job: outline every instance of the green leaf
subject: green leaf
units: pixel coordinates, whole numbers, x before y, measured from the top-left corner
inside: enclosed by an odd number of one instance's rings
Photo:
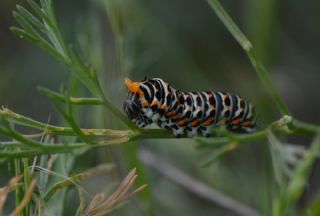
[[[44,20],[51,28],[53,25],[49,18],[43,11],[39,6],[34,0],[27,0],[28,3],[38,16]]]
[[[56,18],[54,8],[53,1],[51,0],[41,0],[40,3],[43,9],[46,13],[50,19],[51,20],[52,20],[54,25],[57,26]]]
[[[86,86],[89,91],[95,96],[100,98],[104,95],[98,85],[100,84],[97,82],[95,72],[85,65],[78,55],[72,50],[70,52],[71,61],[71,65],[69,65],[69,70],[76,75],[76,76],[84,86]]]
[[[26,19],[17,12],[15,11],[13,11],[13,15],[17,22],[22,26],[24,30],[34,37],[37,38],[41,38],[41,37],[37,31],[31,26],[33,25],[30,25]]]
[[[25,38],[31,42],[37,45],[46,51],[59,61],[61,62],[65,62],[65,60],[62,55],[58,52],[57,52],[55,48],[53,47],[46,41],[42,38],[35,37],[35,36],[27,32],[23,29],[15,27],[10,27],[10,30],[17,35],[22,38]]]
[[[10,29],[13,33],[17,34],[20,38],[25,38],[31,42],[36,43],[38,43],[38,39],[29,33],[28,33],[23,29],[15,27],[10,27]]]
[[[22,16],[27,20],[34,26],[38,29],[42,31],[43,33],[47,33],[47,30],[41,21],[34,16],[27,10],[23,7],[19,5],[17,5],[17,9]]]

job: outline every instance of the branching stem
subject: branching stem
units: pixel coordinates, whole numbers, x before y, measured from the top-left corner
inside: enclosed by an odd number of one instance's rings
[[[31,141],[38,149],[29,148],[20,152],[0,152],[0,158],[9,157],[29,157],[42,154],[66,153],[77,149],[81,149],[106,146],[107,145],[122,144],[139,139],[168,139],[175,138],[170,131],[161,129],[142,129],[138,131],[126,130],[98,129],[81,129],[84,135],[98,139],[95,144],[81,143],[64,145],[66,144],[44,145],[43,143],[39,149],[40,143],[35,141]],[[254,133],[244,134],[237,134],[229,132],[223,133],[224,137],[205,138],[199,137],[192,138],[199,142],[198,148],[207,148],[214,147],[218,145],[226,145],[231,143],[242,144],[255,142],[267,139],[268,134],[268,130],[272,130],[275,134],[294,135],[299,135],[311,137],[315,137],[320,129],[320,126],[307,123],[294,119],[289,116],[283,116],[282,118],[274,122],[267,128],[258,131]],[[6,118],[10,121],[16,124],[25,126],[39,130],[46,135],[78,136],[70,127],[61,127],[45,124],[40,122],[16,113],[6,108],[0,109],[0,115]],[[20,146],[21,146],[21,142],[7,142],[3,143],[0,143],[0,147]]]

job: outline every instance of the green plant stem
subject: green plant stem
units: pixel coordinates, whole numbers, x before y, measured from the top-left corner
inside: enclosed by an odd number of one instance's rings
[[[100,141],[95,144],[78,143],[66,145],[62,144],[46,145],[32,141],[38,145],[42,145],[41,149],[28,149],[18,152],[12,152],[4,151],[0,153],[0,158],[29,157],[42,154],[65,153],[78,149],[101,147],[108,145],[113,145],[124,144],[134,140],[149,139],[162,139],[166,138],[168,139],[175,138],[170,131],[161,129],[144,129],[134,132],[129,130],[85,129],[81,130],[89,132],[85,135],[92,136],[104,135],[107,140]],[[194,139],[200,143],[199,148],[207,148],[214,147],[218,145],[226,145],[231,143],[240,144],[250,143],[267,139],[268,134],[268,130],[272,130],[275,134],[294,135],[300,135],[309,137],[313,137],[318,134],[320,126],[315,125],[296,120],[288,116],[284,116],[283,118],[273,123],[267,128],[254,133],[244,134],[237,134],[230,132],[223,134],[227,137],[219,137],[209,138],[195,137]],[[19,146],[23,147],[20,142],[2,142],[0,145],[1,148],[8,147]],[[60,130],[56,130],[50,131],[52,135],[61,135],[61,130],[71,130],[70,128],[59,128]],[[68,133],[68,135],[77,136],[73,133]],[[17,120],[23,120],[23,118],[18,118]],[[39,125],[46,125],[39,122]]]
[[[9,137],[13,138],[18,141],[19,141],[24,145],[27,147],[38,149],[43,149],[43,145],[42,144],[26,138],[24,137],[20,134],[12,130],[8,131],[1,128],[0,129],[0,133],[1,133]]]
[[[83,134],[82,130],[79,127],[75,119],[74,118],[72,106],[71,107],[68,99],[66,105],[65,109],[60,106],[61,105],[57,103],[59,102],[55,100],[51,98],[50,97],[51,101],[56,109],[62,116],[65,121],[70,125],[72,130],[82,141],[87,143],[89,144],[93,144],[93,142],[90,138]],[[66,98],[70,98],[69,97],[67,92],[64,92]]]
[[[162,129],[141,129],[135,132],[128,130],[97,129],[81,129],[85,135],[90,136],[102,137],[106,138],[115,139],[127,137],[131,139],[166,138],[175,138],[170,131]],[[46,124],[21,115],[13,112],[7,109],[0,110],[0,114],[17,124],[26,126],[32,128],[37,129],[47,134],[53,135],[57,135],[76,136],[72,129],[68,127],[60,127]],[[320,126],[315,125],[297,120],[296,119],[292,119],[284,125],[278,125],[283,119],[288,117],[287,115],[279,120],[272,123],[274,130],[279,133],[286,134],[293,134],[307,136],[311,137],[317,135]],[[266,130],[262,130],[254,133],[244,134],[237,135],[239,134],[230,133],[236,137],[239,142],[247,142],[259,140],[266,137]],[[223,138],[215,138],[214,140],[219,143],[224,143],[228,142],[229,138],[225,137]],[[287,130],[285,130],[284,126],[288,126]]]
[[[23,191],[22,187],[17,187],[15,190],[15,204],[16,208],[19,206],[22,200],[24,195],[23,196]],[[22,174],[21,169],[20,159],[16,159],[15,158],[14,163],[15,176],[18,176]],[[18,151],[20,149],[18,148],[14,148]]]
[[[289,111],[285,104],[282,100],[278,92],[267,71],[263,65],[256,56],[255,51],[251,43],[227,13],[219,2],[218,0],[207,0],[207,1],[218,17],[222,22],[235,39],[241,46],[248,56],[260,80],[273,99],[277,105],[282,115],[289,115]]]
[[[102,105],[108,109],[127,126],[134,131],[138,131],[139,129],[136,125],[126,118],[126,116],[109,101],[105,96],[100,85],[99,80],[94,69],[88,67],[85,63],[72,48],[67,46],[64,38],[61,33],[55,14],[52,1],[41,2],[41,6],[32,0],[29,0],[28,3],[41,19],[41,21],[35,17],[30,12],[19,6],[14,13],[15,18],[22,28],[11,27],[11,30],[20,36],[25,38],[44,49],[59,61],[63,63],[72,74],[76,76],[83,85],[95,96],[101,98]],[[50,97],[56,97],[56,95],[49,91],[41,88],[40,91]],[[44,35],[37,33],[42,31]],[[81,134],[81,130],[77,132]],[[85,139],[84,135],[81,139]]]
[[[24,190],[25,194],[27,192],[31,181],[30,182],[31,173],[30,175],[29,164],[29,158],[23,158],[22,160],[23,164],[24,182]],[[30,213],[30,204],[28,204],[30,203],[26,204],[25,209],[25,215],[29,215]]]
[[[18,158],[31,157],[44,154],[66,153],[72,152],[74,150],[87,148],[92,147],[85,143],[78,143],[76,144],[71,144],[65,145],[61,144],[49,145],[43,145],[43,147],[40,151],[40,149],[26,149],[19,151],[4,151],[0,152],[0,158]],[[21,146],[21,143],[15,143],[14,146]],[[99,145],[94,145],[97,146]]]
[[[69,97],[69,101],[71,104],[78,105],[103,105],[103,100],[98,98],[85,98]],[[57,101],[64,102],[66,102],[66,98],[64,95],[51,90],[43,87],[39,87],[37,88],[39,92],[45,95],[51,95],[49,96]]]
[[[274,122],[268,128],[258,131],[254,133],[244,134],[237,134],[231,133],[232,136],[214,138],[210,139],[199,137],[194,138],[199,142],[198,148],[214,147],[218,145],[224,145],[228,144],[232,142],[239,144],[251,143],[257,141],[265,140],[268,136],[268,131],[271,130],[276,134],[293,135],[298,135],[310,137],[313,137],[317,135],[320,128],[320,126],[315,125],[307,123],[294,119],[292,119],[284,125],[280,124],[283,119],[288,117],[287,115],[279,120]]]
[[[290,129],[294,132],[294,134],[307,136],[312,137],[317,136],[320,128],[320,126],[308,123],[296,119],[292,119],[294,120],[289,124],[288,125]]]
[[[0,109],[0,115],[1,115],[16,124],[28,127],[42,131],[44,134],[53,135],[76,136],[77,134],[69,127],[60,127],[47,124],[37,121],[19,114],[12,111],[6,108],[2,108],[4,109]],[[82,129],[82,132],[87,136],[95,137],[116,138],[120,138],[124,136],[126,136],[131,132],[127,130],[123,130],[101,129]]]
[[[135,131],[139,131],[140,129],[131,121],[115,106],[108,100],[103,96],[102,99],[98,98],[78,98],[72,97],[66,98],[64,95],[42,87],[38,87],[39,92],[54,100],[67,103],[78,105],[101,105],[105,107],[105,108],[109,110],[118,118],[128,127],[132,130]]]

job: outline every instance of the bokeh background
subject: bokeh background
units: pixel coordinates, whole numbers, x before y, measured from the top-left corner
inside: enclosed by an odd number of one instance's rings
[[[274,104],[259,81],[245,53],[228,32],[205,1],[187,0],[183,1],[173,0],[71,0],[67,1],[55,0],[55,4],[59,23],[68,42],[77,49],[89,64],[96,68],[105,92],[114,104],[121,108],[126,95],[122,79],[127,76],[137,81],[146,77],[161,77],[177,88],[186,91],[211,90],[220,90],[238,93],[256,105],[260,127],[264,126],[280,117]],[[236,1],[224,0],[223,5],[254,45],[259,57],[266,66],[282,97],[293,115],[299,119],[319,124],[320,118],[319,84],[320,52],[320,2],[315,0],[304,1],[246,0]],[[268,146],[266,142],[245,145],[223,158],[218,162],[206,168],[201,166],[210,153],[196,150],[194,140],[147,140],[127,146],[113,147],[97,151],[93,150],[80,157],[74,165],[74,170],[81,170],[103,162],[117,162],[120,175],[133,166],[134,162],[128,162],[126,155],[132,145],[137,145],[149,150],[189,175],[267,215],[270,214],[274,185]],[[1,0],[0,5],[0,104],[8,107],[14,111],[41,121],[60,125],[61,120],[46,98],[37,92],[36,87],[43,86],[58,91],[62,83],[70,87],[70,77],[65,68],[43,51],[9,31],[10,26],[17,25],[11,16],[16,4],[27,5],[23,0]],[[191,194],[152,169],[142,165],[152,199],[151,203],[157,215],[237,215],[230,211]],[[82,109],[79,123],[82,127],[95,128],[101,127],[118,129],[124,127],[108,111],[97,108]],[[309,186],[300,204],[302,206],[315,196],[319,190],[317,167],[314,167]],[[125,208],[115,213],[116,215],[148,215],[142,208],[138,197]],[[109,183],[103,178],[90,180],[86,185],[86,189],[90,192],[99,190]],[[11,176],[7,166],[4,162],[0,167],[0,185],[4,185]],[[294,138],[287,141],[297,144],[307,146],[310,140],[298,138]],[[69,199],[70,204],[66,214],[76,208],[76,200]]]

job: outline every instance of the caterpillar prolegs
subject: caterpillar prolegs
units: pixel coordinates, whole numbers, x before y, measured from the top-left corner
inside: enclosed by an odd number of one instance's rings
[[[225,92],[202,91],[200,92],[183,92],[175,89],[166,82],[159,78],[153,78],[149,79],[145,79],[139,82],[133,82],[128,79],[124,80],[128,90],[128,97],[124,104],[124,111],[129,118],[139,127],[144,127],[149,124],[155,123],[162,128],[169,129],[177,137],[186,135],[190,137],[197,135],[206,136],[210,136],[212,127],[225,125],[227,129],[234,131],[247,132],[253,132],[256,128],[256,118],[253,107],[250,103],[239,96]]]

